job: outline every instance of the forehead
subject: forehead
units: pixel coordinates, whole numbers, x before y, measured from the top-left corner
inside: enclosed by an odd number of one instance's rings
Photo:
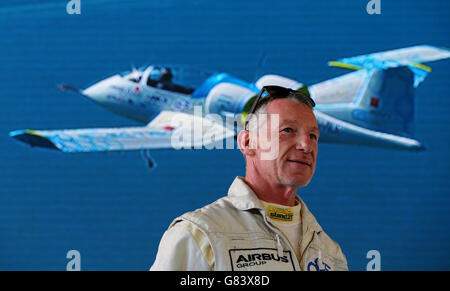
[[[313,112],[313,110],[306,105],[300,102],[290,99],[283,98],[285,99],[277,99],[271,102],[267,105],[266,112],[269,114],[278,114],[280,124],[284,122],[295,123],[313,127],[317,127],[317,121]]]

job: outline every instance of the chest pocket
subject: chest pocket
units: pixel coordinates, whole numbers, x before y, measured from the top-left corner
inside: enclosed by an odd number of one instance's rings
[[[321,232],[315,232],[311,241],[309,245],[304,252],[301,261],[301,266],[303,270],[308,271],[333,271],[342,269],[340,266],[345,263],[338,258],[334,256],[330,255],[328,249],[330,246],[325,242]],[[343,269],[345,270],[345,266]]]
[[[331,271],[332,267],[330,262],[324,253],[324,249],[320,237],[320,232],[314,232],[312,239],[302,255],[301,262],[302,269],[306,271]]]

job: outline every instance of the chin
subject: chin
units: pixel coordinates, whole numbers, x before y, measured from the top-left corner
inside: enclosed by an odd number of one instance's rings
[[[294,179],[284,179],[284,183],[283,184],[287,186],[295,187],[300,188],[298,187],[303,187],[308,185],[311,179],[306,180],[304,179],[298,179],[292,178]]]

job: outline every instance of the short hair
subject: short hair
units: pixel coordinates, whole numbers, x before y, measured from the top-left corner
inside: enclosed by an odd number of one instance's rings
[[[305,105],[312,110],[314,110],[313,109],[315,105],[314,101],[312,99],[306,95],[300,92],[296,92],[296,94],[295,95],[291,95],[284,97],[271,96],[264,98],[261,99],[256,106],[253,114],[249,114],[249,116],[247,116],[247,119],[246,123],[248,124],[248,128],[246,129],[250,130],[250,124],[252,124],[252,120],[258,115],[266,112],[267,107],[272,101],[280,99],[289,99],[300,103]]]
[[[306,105],[311,109],[315,108],[315,103],[312,99],[312,98],[305,94],[299,91],[295,91],[295,94],[291,94],[285,97],[281,97],[276,95],[263,98],[262,97],[254,109],[254,113],[258,112],[259,108],[265,107],[271,102],[278,99],[290,99],[296,101],[297,101]]]
[[[247,126],[254,115],[256,115],[262,111],[272,101],[278,99],[290,99],[301,103],[307,105],[311,110],[315,105],[314,100],[310,97],[310,93],[306,87],[302,87],[296,90],[275,85],[268,86],[264,86],[258,94],[255,98],[246,118],[244,122],[244,129],[247,129]],[[269,95],[265,97],[262,96],[265,91]]]

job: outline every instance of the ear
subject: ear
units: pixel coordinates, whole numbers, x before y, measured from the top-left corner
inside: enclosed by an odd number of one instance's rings
[[[243,156],[254,156],[256,153],[255,148],[251,147],[250,144],[250,134],[249,130],[246,130],[244,129],[239,132],[237,140],[240,151],[245,155]]]

